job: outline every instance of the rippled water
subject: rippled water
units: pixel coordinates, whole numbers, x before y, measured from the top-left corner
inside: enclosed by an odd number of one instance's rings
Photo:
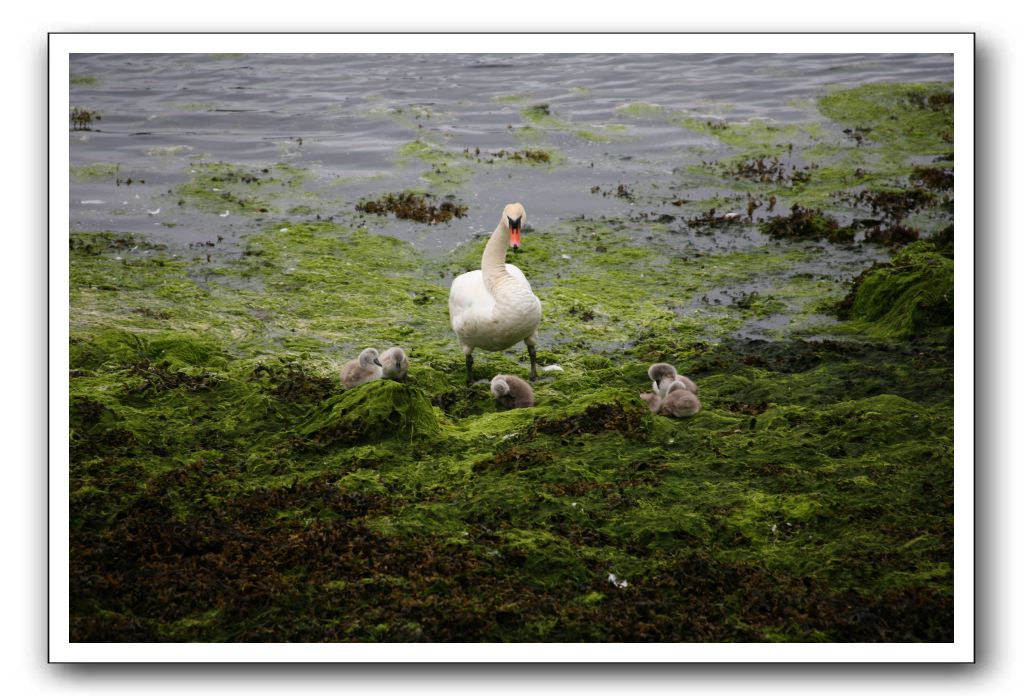
[[[505,166],[473,168],[468,180],[450,192],[469,205],[468,218],[433,227],[400,221],[377,222],[375,229],[403,237],[427,249],[444,250],[492,228],[503,204],[516,199],[525,203],[534,228],[577,216],[623,216],[634,208],[637,202],[590,192],[623,184],[647,191],[670,187],[672,170],[721,147],[712,139],[658,119],[621,119],[620,106],[648,102],[730,120],[765,118],[784,123],[805,120],[813,114],[810,100],[827,88],[876,81],[953,80],[951,55],[716,54],[486,55],[309,55],[287,54],[215,55],[196,54],[138,55],[72,55],[71,105],[100,113],[93,130],[70,133],[71,165],[117,164],[121,186],[111,179],[71,180],[71,229],[143,232],[173,246],[223,237],[226,244],[266,225],[273,216],[220,215],[179,206],[172,189],[187,180],[195,161],[224,161],[250,167],[285,162],[311,172],[289,203],[302,205],[309,215],[350,217],[359,198],[419,186],[429,165],[399,157],[399,148],[421,137],[451,148],[490,151],[540,146],[554,148],[567,159],[556,167]],[[523,107],[546,103],[564,127],[545,130],[540,142],[523,139]],[[579,136],[584,129],[608,135],[596,139]]]

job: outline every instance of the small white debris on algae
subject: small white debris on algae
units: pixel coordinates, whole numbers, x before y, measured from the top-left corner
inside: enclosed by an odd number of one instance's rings
[[[608,577],[608,581],[612,584],[621,589],[628,587],[628,580],[620,579],[614,573],[610,573]]]

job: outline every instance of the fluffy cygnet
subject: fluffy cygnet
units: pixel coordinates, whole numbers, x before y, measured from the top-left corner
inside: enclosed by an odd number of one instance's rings
[[[491,392],[499,404],[508,408],[522,408],[534,406],[534,397],[532,387],[523,379],[510,375],[497,375],[491,379]]]
[[[684,388],[694,394],[698,393],[698,387],[692,380],[683,375],[679,375],[673,365],[666,363],[654,363],[648,370],[648,375],[652,380],[652,388],[657,394],[663,398],[667,395],[667,390],[670,385],[675,382],[681,383]]]
[[[640,396],[647,404],[652,412],[656,413],[660,410],[661,398],[657,393],[641,393]]]
[[[379,359],[382,369],[382,374],[383,378],[403,382],[407,382],[408,360],[403,350],[399,347],[391,347],[380,354]]]
[[[667,394],[660,400],[659,414],[677,417],[687,417],[695,415],[700,409],[700,402],[696,395],[684,387],[683,383],[679,381],[674,381],[667,388]]]
[[[350,389],[356,386],[382,378],[383,372],[377,350],[373,348],[367,348],[361,352],[358,358],[345,364],[341,372],[341,381],[346,389]]]
[[[696,395],[685,388],[681,381],[673,381],[667,384],[667,395],[663,398],[657,393],[643,393],[639,395],[648,405],[651,412],[673,417],[687,417],[695,415],[700,409],[700,403]]]

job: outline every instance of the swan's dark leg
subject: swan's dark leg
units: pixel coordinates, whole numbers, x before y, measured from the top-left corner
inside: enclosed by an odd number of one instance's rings
[[[467,380],[466,384],[471,385],[473,380],[472,379],[472,369],[474,360],[471,353],[467,353],[465,357],[466,359],[466,376]]]
[[[529,380],[535,382],[537,379],[536,343],[537,337],[535,334],[527,339],[525,341],[530,359],[531,366]]]

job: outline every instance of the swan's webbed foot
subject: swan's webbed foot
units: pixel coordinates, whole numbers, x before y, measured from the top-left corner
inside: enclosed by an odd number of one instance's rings
[[[537,380],[536,357],[536,351],[535,346],[527,344],[527,349],[529,354],[531,366],[530,371],[530,381],[534,382]]]

